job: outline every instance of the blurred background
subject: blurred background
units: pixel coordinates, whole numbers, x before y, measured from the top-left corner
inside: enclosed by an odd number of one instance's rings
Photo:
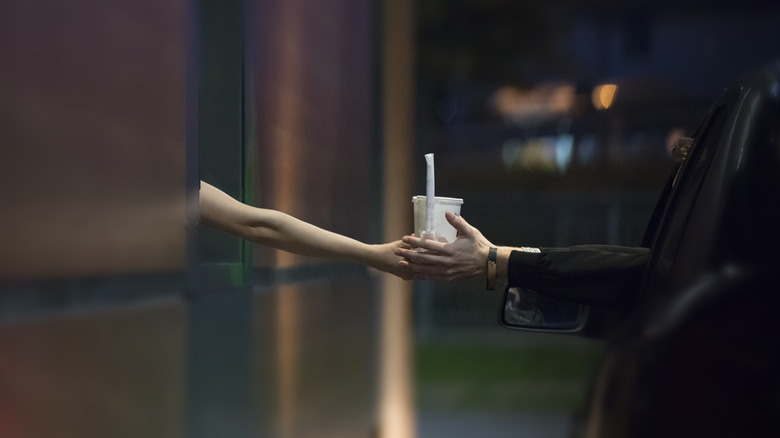
[[[568,436],[603,347],[601,340],[510,331],[496,326],[501,291],[486,292],[482,281],[447,284],[402,281],[356,265],[322,261],[258,247],[197,225],[197,186],[202,178],[248,204],[281,210],[317,225],[371,243],[390,241],[412,232],[411,197],[425,192],[425,153],[435,153],[436,195],[464,198],[462,215],[496,245],[559,246],[587,243],[637,245],[672,163],[669,152],[672,139],[690,133],[722,89],[741,74],[780,57],[780,7],[769,2],[617,1],[402,0],[394,1],[326,0],[75,0],[6,0],[0,7],[0,281],[0,437],[379,437]]]
[[[596,1],[537,2],[460,0],[417,2],[415,39],[416,189],[422,194],[425,168],[421,152],[435,152],[438,195],[464,197],[462,215],[494,243],[516,246],[563,246],[596,242],[630,246],[639,245],[659,192],[670,172],[670,143],[679,136],[691,134],[702,115],[727,84],[741,74],[780,56],[778,7],[765,2],[638,1],[634,2]],[[454,284],[416,284],[415,318],[418,421],[420,436],[476,436],[481,433],[495,433],[499,436],[568,436],[603,347],[601,341],[569,336],[508,332],[494,324],[499,293],[484,292],[481,282]]]
[[[422,194],[425,168],[421,152],[435,152],[438,195],[464,197],[463,216],[493,242],[516,246],[562,246],[595,242],[638,246],[660,189],[670,172],[670,142],[682,135],[690,135],[707,108],[727,84],[742,73],[780,55],[777,39],[778,8],[763,2],[677,2],[657,1],[623,2],[599,1],[537,2],[461,0],[417,2],[415,49],[416,189]],[[415,317],[418,418],[420,436],[473,436],[490,432],[502,436],[567,436],[603,347],[600,341],[568,336],[510,332],[495,326],[497,294],[483,291],[480,283],[416,284]]]

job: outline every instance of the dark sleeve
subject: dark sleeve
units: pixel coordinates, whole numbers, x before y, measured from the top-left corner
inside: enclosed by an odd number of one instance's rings
[[[540,253],[513,251],[510,255],[508,269],[508,278],[509,286],[534,290],[587,304],[622,305],[632,300],[640,283],[649,254],[649,249],[642,247],[630,247],[603,245],[583,245],[563,248],[542,248]]]

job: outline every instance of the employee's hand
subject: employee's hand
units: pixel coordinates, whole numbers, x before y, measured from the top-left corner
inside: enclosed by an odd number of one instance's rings
[[[471,226],[462,217],[446,212],[446,219],[459,232],[454,242],[443,242],[411,236],[406,236],[401,240],[412,247],[408,249],[404,248],[396,248],[395,254],[404,258],[399,263],[402,270],[407,273],[410,278],[443,281],[461,280],[486,277],[487,269],[486,264],[489,247],[493,246],[482,234],[479,230]]]

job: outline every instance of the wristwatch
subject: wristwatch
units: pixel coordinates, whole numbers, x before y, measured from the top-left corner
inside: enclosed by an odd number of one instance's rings
[[[495,247],[490,247],[487,259],[487,279],[486,290],[495,290],[496,276],[497,276],[496,272],[497,248]]]

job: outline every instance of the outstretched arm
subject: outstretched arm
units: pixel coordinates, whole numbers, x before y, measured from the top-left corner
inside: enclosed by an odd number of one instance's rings
[[[394,255],[394,249],[407,246],[400,241],[383,244],[367,244],[345,236],[325,230],[276,210],[253,207],[240,202],[208,183],[201,181],[200,196],[200,218],[202,224],[235,235],[251,242],[306,256],[339,260],[365,264],[374,268],[397,275],[403,278],[408,278],[398,264],[399,258]]]
[[[583,302],[619,304],[632,298],[632,293],[642,277],[649,254],[648,248],[605,245],[580,245],[562,248],[520,248],[497,246],[496,272],[497,282],[566,296]],[[480,278],[486,278],[488,250],[493,245],[475,228],[471,226],[461,217],[447,213],[447,219],[459,233],[454,242],[449,243],[407,236],[402,240],[412,247],[422,248],[427,251],[398,248],[395,253],[405,259],[399,263],[410,278],[446,281]]]

